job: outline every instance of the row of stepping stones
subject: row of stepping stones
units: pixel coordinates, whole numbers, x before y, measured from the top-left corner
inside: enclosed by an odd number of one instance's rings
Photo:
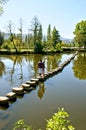
[[[30,91],[34,89],[35,89],[35,88],[39,81],[43,81],[55,74],[57,74],[60,70],[61,72],[65,65],[67,65],[73,58],[74,60],[74,58],[77,54],[79,52],[76,52],[76,53],[72,55],[69,59],[67,59],[64,63],[60,64],[60,66],[53,70],[49,72],[44,74],[44,76],[37,76],[37,78],[33,78],[29,81],[25,81],[27,82],[22,84],[18,87],[14,87],[12,88],[12,92],[7,93],[6,96],[0,96],[0,105],[3,106],[8,106],[9,104],[9,100],[15,100],[16,99],[16,95],[24,95],[25,91]]]

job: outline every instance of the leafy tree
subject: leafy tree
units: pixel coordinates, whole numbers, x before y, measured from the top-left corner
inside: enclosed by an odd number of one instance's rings
[[[13,25],[12,21],[9,21],[9,23],[7,27],[8,32],[9,34],[9,38],[10,42],[12,42],[14,47],[16,51],[17,54],[17,51],[18,53],[17,48],[14,42],[14,37],[15,35],[13,33]]]
[[[42,25],[39,26],[38,37],[38,43],[42,44]]]
[[[3,12],[3,6],[1,5],[3,5],[9,0],[0,0],[0,16]]]
[[[51,45],[51,25],[49,24],[47,31],[47,46],[50,47]]]
[[[32,31],[33,35],[33,41],[34,45],[37,43],[38,39],[38,33],[40,24],[38,18],[36,17],[34,17],[32,22],[32,26],[30,30]]]
[[[82,21],[78,23],[77,24],[75,28],[74,35],[75,33],[75,39],[74,37],[75,42],[79,44],[79,46],[84,46],[85,49],[86,45],[86,20]]]
[[[59,44],[60,41],[60,37],[59,33],[55,27],[54,26],[52,33],[52,44],[54,48],[54,50],[58,42]]]
[[[32,34],[28,33],[27,43],[28,43],[29,48],[33,47],[33,38]]]
[[[44,34],[43,39],[43,43],[42,41],[43,49],[45,49],[46,52],[47,50],[46,51],[47,47],[46,42],[47,44],[46,40],[46,36]]]
[[[32,27],[31,31],[33,32],[33,38],[34,48],[34,52],[37,53],[42,53],[43,52],[42,49],[43,51],[42,40],[42,26],[39,22],[37,18],[38,17],[34,17],[33,21],[32,22]]]
[[[39,53],[37,54],[43,53],[43,48],[42,44],[41,44],[38,42],[37,42],[34,47],[34,53]]]
[[[4,42],[4,37],[2,33],[1,32],[0,30],[0,49],[1,47]]]

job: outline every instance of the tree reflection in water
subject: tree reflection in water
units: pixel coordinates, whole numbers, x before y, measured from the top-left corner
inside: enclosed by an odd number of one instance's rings
[[[0,62],[0,76],[1,78],[4,72],[5,74],[5,66],[3,62],[1,60]]]
[[[38,93],[38,97],[41,99],[43,96],[45,92],[45,89],[44,82],[40,82],[39,85]]]
[[[77,56],[77,58],[75,58],[73,64],[73,69],[72,67],[74,74],[74,76],[80,79],[81,80],[86,80],[86,53],[79,53]]]
[[[0,74],[1,75],[3,75],[6,80],[5,82],[7,82],[13,86],[18,85],[24,82],[26,81],[24,80],[28,80],[32,78],[32,77],[36,78],[38,74],[38,62],[41,58],[44,62],[45,60],[45,72],[50,71],[56,68],[57,66],[58,68],[58,65],[61,59],[62,55],[62,54],[45,55],[37,54],[29,54],[25,55],[4,55],[0,57],[1,58],[1,62],[0,67],[1,65]],[[5,73],[5,74],[3,73],[4,71]]]

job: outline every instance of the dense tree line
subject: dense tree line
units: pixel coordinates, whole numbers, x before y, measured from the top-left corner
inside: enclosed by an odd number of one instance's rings
[[[57,46],[58,43],[61,43],[59,32],[56,28],[55,26],[52,31],[51,29],[51,25],[49,24],[47,31],[47,36],[44,36],[43,34],[42,23],[41,25],[37,17],[34,17],[32,20],[31,24],[32,22],[32,24],[29,30],[29,33],[25,35],[25,37],[23,37],[24,35],[23,34],[22,19],[20,22],[20,27],[18,27],[18,29],[19,33],[17,34],[13,32],[14,28],[13,30],[14,27],[12,21],[9,21],[9,22],[6,28],[7,28],[8,36],[8,37],[3,44],[3,46],[1,43],[0,45],[2,45],[2,48],[11,49],[15,48],[14,49],[16,50],[16,54],[20,49],[25,48],[34,49],[32,50],[36,53],[42,53],[47,50],[52,49],[52,50],[56,50],[58,49]]]
[[[0,48],[4,48],[9,50],[11,49],[15,49],[16,53],[22,49],[32,49],[33,52],[37,53],[41,53],[46,52],[50,50],[51,51],[60,51],[63,49],[60,47],[65,46],[76,46],[86,48],[86,20],[82,20],[81,22],[77,23],[75,28],[74,32],[73,32],[75,36],[72,43],[68,44],[65,44],[65,42],[61,41],[61,37],[58,30],[57,30],[55,26],[53,27],[55,28],[51,29],[51,25],[49,23],[47,30],[47,35],[44,35],[43,32],[42,25],[39,21],[37,17],[35,17],[33,18],[31,23],[32,23],[31,27],[28,32],[29,33],[25,35],[25,37],[24,38],[23,30],[22,19],[20,19],[20,26],[18,28],[19,33],[18,34],[14,33],[13,28],[14,28],[13,25],[12,21],[9,21],[8,25],[7,26],[8,34],[8,38],[6,39],[5,40],[4,35],[1,31],[0,34]],[[3,4],[7,2],[9,0],[0,0],[0,14],[4,13],[3,12]]]

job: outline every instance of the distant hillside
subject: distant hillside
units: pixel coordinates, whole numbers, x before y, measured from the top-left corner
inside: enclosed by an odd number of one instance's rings
[[[61,40],[67,43],[69,43],[74,39],[72,39],[61,37]],[[7,39],[8,39],[9,35],[8,33],[2,33],[4,34],[4,38]],[[25,38],[26,34],[23,34],[23,38]]]
[[[73,42],[71,41],[74,39],[65,38],[61,37],[61,40],[67,43]]]

